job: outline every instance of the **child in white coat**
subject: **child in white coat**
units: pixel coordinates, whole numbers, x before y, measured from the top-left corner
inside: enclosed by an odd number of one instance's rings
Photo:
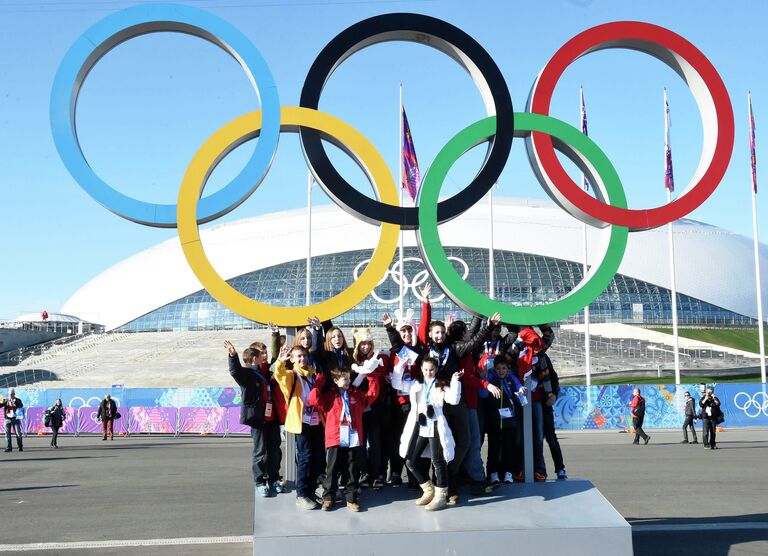
[[[458,405],[461,397],[461,384],[459,380],[464,372],[454,372],[448,386],[444,380],[437,377],[438,361],[431,357],[425,357],[421,363],[422,380],[404,381],[396,369],[392,376],[392,386],[398,390],[409,389],[411,409],[401,438],[400,453],[406,460],[406,465],[420,485],[424,494],[416,501],[416,505],[425,505],[427,510],[432,511],[443,509],[447,504],[447,489],[448,485],[447,464],[453,459],[455,443],[449,427],[443,413],[444,404]],[[431,462],[435,472],[436,484],[432,483],[428,475],[417,463],[426,447],[429,447]]]

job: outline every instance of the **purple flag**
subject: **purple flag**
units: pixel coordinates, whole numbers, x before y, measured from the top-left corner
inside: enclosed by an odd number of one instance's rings
[[[756,156],[755,135],[755,126],[751,100],[751,92],[748,93],[749,115],[749,131],[750,135],[749,140],[751,163],[751,172],[753,193],[757,194]]]
[[[671,121],[666,89],[664,89],[665,121],[665,178],[664,182],[666,187],[670,193],[674,192],[674,181],[671,150],[670,133]]]
[[[401,186],[405,189],[412,201],[415,201],[420,183],[421,179],[417,159],[409,126],[405,110],[401,105],[402,129],[402,182]]]
[[[580,87],[580,104],[581,126],[581,130],[584,135],[588,135],[587,120],[583,91],[583,88]],[[587,178],[585,174],[582,174],[582,183],[584,191],[589,191],[589,183]]]

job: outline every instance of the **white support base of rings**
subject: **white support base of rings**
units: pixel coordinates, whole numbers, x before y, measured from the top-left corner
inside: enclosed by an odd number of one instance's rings
[[[592,555],[605,552],[607,546],[613,556],[632,556],[631,527],[594,486],[586,480],[567,480],[542,483],[504,485],[486,497],[463,497],[459,505],[436,512],[429,512],[413,503],[418,494],[404,487],[389,487],[377,492],[366,489],[359,498],[363,510],[358,513],[348,510],[344,502],[337,502],[332,512],[299,510],[295,505],[295,492],[288,493],[269,498],[256,497],[255,506],[253,554],[312,554],[328,549],[340,554],[360,554],[380,556],[401,556],[406,553],[424,556],[452,555],[507,554],[565,555]]]

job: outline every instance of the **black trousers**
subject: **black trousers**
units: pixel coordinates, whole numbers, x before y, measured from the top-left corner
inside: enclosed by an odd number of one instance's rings
[[[543,408],[543,415],[544,437],[549,447],[555,468],[555,472],[566,469],[565,468],[562,451],[556,434],[554,412],[552,406],[548,406],[544,403]]]
[[[61,426],[51,426],[52,433],[51,446],[57,446],[57,440],[60,427]]]
[[[394,460],[393,455],[399,455],[395,453],[399,447],[400,436],[402,429],[396,432],[394,428],[392,406],[388,403],[379,403],[380,417],[381,459],[379,470],[373,476],[373,478],[386,478],[388,469],[391,469],[394,465]],[[401,465],[398,472],[402,472],[402,463]]]
[[[448,487],[447,464],[445,460],[441,443],[437,430],[434,430],[433,436],[429,438],[419,436],[417,430],[410,442],[406,460],[406,465],[416,479],[419,484],[426,483],[429,479],[429,472],[425,473],[423,467],[419,464],[420,455],[426,446],[429,445],[432,456],[432,465],[434,469],[436,486],[442,488]]]
[[[265,423],[259,427],[251,427],[251,433],[253,444],[252,467],[253,479],[256,484],[260,484],[264,483],[264,476],[267,476],[268,486],[279,480],[280,465],[282,456],[280,431],[278,420]]]
[[[639,438],[647,439],[648,435],[644,431],[642,428],[643,420],[642,418],[638,419],[637,417],[633,417],[633,426],[636,432],[635,435],[634,443],[639,443]]]
[[[520,437],[521,428],[516,426],[513,426],[502,429],[498,427],[488,431],[488,458],[486,467],[488,478],[493,473],[497,473],[503,478],[504,473],[508,472],[513,474],[522,472],[522,440]]]
[[[686,416],[682,427],[683,429],[684,441],[688,442],[688,427],[691,430],[694,442],[697,442],[697,435],[695,430],[694,421],[694,416]]]
[[[714,419],[706,418],[702,419],[703,427],[703,442],[705,446],[713,447],[716,446],[716,423]]]
[[[367,456],[362,463],[363,466],[360,472],[368,473],[372,480],[382,475],[383,442],[382,429],[382,407],[378,406],[372,406],[370,410],[363,413],[363,433],[364,437],[361,443],[363,447],[367,447]]]
[[[333,501],[338,489],[338,478],[340,474],[348,475],[344,489],[345,498],[349,502],[354,502],[357,497],[361,468],[365,460],[365,449],[361,446],[350,448],[342,448],[338,446],[333,446],[326,449],[326,474],[323,484],[323,499]],[[342,473],[344,465],[348,473]]]
[[[410,409],[410,402],[402,405],[395,402],[391,408],[391,443],[389,447],[390,469],[391,474],[402,475],[403,467],[406,460],[399,455],[400,442]],[[409,470],[409,475],[412,475]],[[414,482],[416,477],[413,477]]]
[[[443,411],[454,439],[455,444],[454,453],[454,457],[447,466],[448,482],[448,486],[452,493],[456,492],[458,488],[458,477],[464,458],[470,447],[471,439],[468,410],[464,402],[457,405],[444,404]]]

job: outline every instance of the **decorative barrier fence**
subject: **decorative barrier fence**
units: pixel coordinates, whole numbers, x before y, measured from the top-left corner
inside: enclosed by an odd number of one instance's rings
[[[220,435],[237,434],[249,434],[250,428],[239,423],[239,407],[226,408],[220,407],[192,407],[174,408],[152,407],[131,407],[127,409],[120,407],[121,418],[114,421],[114,434],[216,434]],[[78,409],[67,408],[65,423],[60,430],[59,434],[102,434],[102,423],[97,420],[98,407],[82,407]],[[44,413],[47,408],[39,407],[31,407],[26,410],[24,421],[25,434],[30,435],[49,433],[50,429],[44,426]]]
[[[109,389],[46,389],[16,388],[17,394],[26,405],[25,428],[28,435],[46,430],[43,423],[44,410],[60,398],[69,416],[60,432],[66,434],[101,433],[101,424],[96,419],[97,408],[105,393],[110,393],[123,417],[115,421],[115,434],[211,434],[215,435],[248,434],[250,428],[239,424],[240,388],[114,388]],[[554,407],[557,428],[564,430],[626,429],[631,427],[630,402],[634,385],[591,386],[564,386]],[[713,385],[725,415],[725,426],[768,426],[768,396],[766,385],[751,383]],[[689,391],[697,403],[701,395],[698,385],[638,385],[646,401],[645,428],[677,428],[682,426],[684,409],[683,392]]]

